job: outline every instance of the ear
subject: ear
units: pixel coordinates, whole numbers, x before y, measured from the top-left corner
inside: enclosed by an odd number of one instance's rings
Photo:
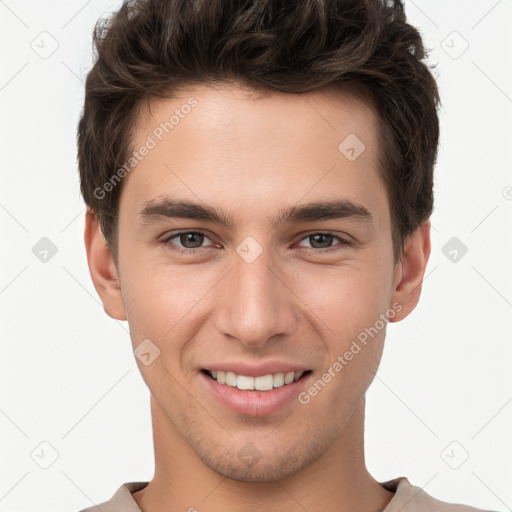
[[[110,248],[105,240],[96,214],[88,207],[86,213],[84,240],[86,248],[88,264],[91,277],[95,288],[103,304],[104,310],[109,317],[119,320],[126,320],[126,314],[118,274]]]
[[[419,302],[425,270],[427,265],[431,250],[430,235],[430,221],[426,220],[406,239],[403,256],[400,262],[396,263],[392,297],[389,304],[399,303],[402,307],[390,321],[396,322],[401,320],[410,314]]]

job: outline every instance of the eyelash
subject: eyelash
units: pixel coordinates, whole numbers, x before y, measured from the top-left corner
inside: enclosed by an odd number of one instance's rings
[[[202,247],[190,249],[175,247],[171,240],[185,234],[195,234],[202,235],[208,238],[207,234],[201,231],[185,231],[172,232],[160,242],[170,250],[182,254],[191,255],[207,248]],[[340,242],[334,246],[324,249],[320,249],[303,247],[303,248],[322,253],[330,252],[340,250],[352,244],[350,242],[340,237],[334,233],[325,231],[320,231],[318,232],[312,232],[301,239],[300,242],[314,235],[326,235],[334,237]]]

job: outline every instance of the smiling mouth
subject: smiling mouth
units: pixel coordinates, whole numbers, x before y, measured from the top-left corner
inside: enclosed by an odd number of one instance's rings
[[[311,373],[311,370],[300,372],[292,372],[269,374],[262,376],[255,377],[240,375],[233,372],[216,371],[204,369],[202,372],[217,382],[221,384],[241,390],[258,391],[269,391],[275,388],[291,385]]]

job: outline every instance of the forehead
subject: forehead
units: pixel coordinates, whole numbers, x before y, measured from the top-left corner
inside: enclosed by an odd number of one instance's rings
[[[311,200],[333,196],[354,199],[371,207],[385,191],[379,172],[377,137],[377,116],[369,105],[348,92],[329,90],[298,94],[252,90],[235,85],[209,86],[202,85],[180,90],[173,98],[155,100],[142,105],[133,132],[131,151],[138,151],[144,147],[149,147],[127,175],[123,193],[126,202],[135,209],[155,197],[167,193],[218,205],[223,202],[242,209],[270,207],[285,199],[290,203],[296,203],[306,196]]]
[[[218,137],[235,136],[239,139],[246,138],[249,146],[267,138],[272,141],[277,134],[279,141],[297,137],[313,144],[323,137],[329,143],[328,132],[336,132],[337,137],[350,133],[354,133],[371,145],[378,119],[372,107],[350,91],[339,90],[331,88],[299,94],[284,93],[279,91],[257,90],[230,83],[213,85],[200,85],[177,90],[170,99],[153,98],[141,104],[133,131],[136,141],[161,127],[165,135],[184,131],[184,125],[192,124],[197,137],[208,135],[212,138]],[[168,123],[167,129],[159,125]],[[251,141],[256,134],[259,138]],[[193,119],[185,123],[186,118]]]

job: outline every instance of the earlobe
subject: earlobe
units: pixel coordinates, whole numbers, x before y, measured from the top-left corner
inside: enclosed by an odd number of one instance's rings
[[[403,256],[401,262],[396,264],[395,273],[395,279],[393,285],[394,289],[391,297],[390,304],[399,303],[402,307],[400,311],[390,320],[394,322],[402,320],[412,312],[418,303],[421,294],[422,284],[431,249],[430,238],[430,221],[426,220],[406,239]]]
[[[96,214],[88,207],[86,213],[84,237],[90,274],[95,288],[103,304],[104,310],[109,317],[119,320],[126,320],[126,315],[118,273],[114,261],[110,248],[105,240]]]

